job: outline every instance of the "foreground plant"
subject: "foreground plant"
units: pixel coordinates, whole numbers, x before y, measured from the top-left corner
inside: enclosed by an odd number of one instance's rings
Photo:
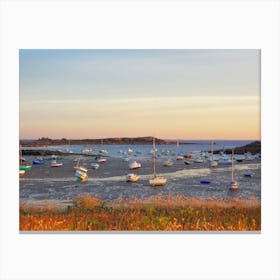
[[[147,199],[139,200],[139,199],[105,202],[99,199],[86,194],[74,200],[73,205],[64,210],[57,207],[46,206],[42,207],[32,207],[25,205],[20,205],[20,230],[25,231],[60,231],[64,230],[71,231],[86,231],[90,230],[101,231],[110,231],[114,230],[121,231],[215,231],[255,231],[261,229],[261,211],[260,202],[256,199],[244,200],[240,199],[222,200],[214,200],[216,199],[205,200],[193,198],[187,198],[183,196],[157,196]]]

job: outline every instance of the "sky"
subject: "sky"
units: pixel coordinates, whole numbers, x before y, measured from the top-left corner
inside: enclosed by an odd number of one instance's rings
[[[92,138],[121,137],[154,136],[165,139],[260,139],[260,50],[143,50],[42,50],[20,49],[19,55],[20,139],[36,139],[41,137],[77,139]]]

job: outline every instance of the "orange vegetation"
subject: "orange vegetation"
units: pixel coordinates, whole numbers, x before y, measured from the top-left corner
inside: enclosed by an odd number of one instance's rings
[[[42,207],[37,207],[25,205],[20,205],[20,231],[27,231],[31,230],[36,231],[75,231],[73,230],[84,231],[92,230],[99,231],[110,231],[114,230],[121,231],[257,231],[261,230],[261,209],[259,200],[255,199],[245,200],[240,199],[220,200],[213,199],[207,200],[192,198],[187,198],[183,196],[161,196],[161,195],[146,199],[122,200],[110,202],[105,202],[99,199],[86,194],[76,199],[73,204],[66,209],[61,209],[50,205]]]

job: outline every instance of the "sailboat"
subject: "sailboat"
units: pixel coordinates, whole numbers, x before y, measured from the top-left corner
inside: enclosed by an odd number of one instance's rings
[[[156,173],[156,152],[155,143],[155,139],[153,136],[153,152],[154,150],[153,157],[153,169],[154,175],[153,179],[150,179],[149,182],[152,187],[158,186],[162,186],[166,184],[167,180],[165,177],[161,176],[157,176]]]
[[[19,170],[22,171],[30,171],[32,168],[32,164],[24,164],[22,163],[23,159],[22,154],[22,147],[20,144],[20,163]],[[25,172],[20,172],[20,175],[24,175]]]
[[[231,159],[232,163],[232,176],[230,184],[228,185],[229,189],[229,190],[233,191],[238,189],[239,187],[239,186],[238,182],[234,180],[234,170],[235,172],[234,167],[235,167],[234,164],[234,149],[232,149],[232,155]]]
[[[210,167],[217,167],[218,166],[218,162],[216,161],[214,161],[214,155],[213,146],[214,142],[212,140],[211,142],[211,156]]]
[[[107,154],[108,153],[106,149],[104,147],[103,142],[103,138],[101,141],[101,147],[99,151],[99,154]]]
[[[182,160],[185,158],[181,155],[179,155],[179,140],[177,140],[177,146],[176,144],[177,148],[177,155],[176,160]]]
[[[75,170],[79,170],[83,172],[87,172],[87,168],[81,165],[80,164],[80,158],[79,158],[77,163],[74,167]]]

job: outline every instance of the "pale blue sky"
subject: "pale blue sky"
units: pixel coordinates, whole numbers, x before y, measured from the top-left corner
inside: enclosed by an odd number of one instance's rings
[[[36,138],[41,136],[78,138],[91,137],[98,138],[114,136],[141,136],[155,134],[168,138],[210,138],[214,135],[205,133],[203,126],[212,125],[215,138],[250,139],[260,138],[260,110],[259,106],[260,96],[260,50],[255,50],[20,50],[20,138]],[[233,131],[225,131],[225,124],[232,125]],[[220,118],[224,118],[225,122],[221,122]]]

